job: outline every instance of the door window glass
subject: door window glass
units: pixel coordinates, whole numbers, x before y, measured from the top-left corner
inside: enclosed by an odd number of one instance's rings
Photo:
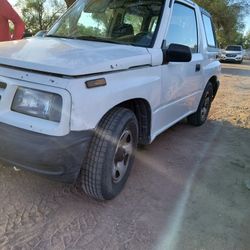
[[[173,12],[166,40],[168,46],[169,45],[173,43],[189,46],[191,49],[192,53],[197,53],[198,51],[198,41],[197,24],[195,10],[192,8],[182,4],[176,3],[175,3],[173,8]]]

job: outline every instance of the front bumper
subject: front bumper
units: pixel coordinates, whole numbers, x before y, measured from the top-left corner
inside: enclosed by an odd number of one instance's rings
[[[60,137],[54,136],[49,136],[16,128],[12,126],[0,123],[0,159],[14,166],[32,171],[52,178],[63,182],[72,183],[77,179],[82,165],[87,153],[88,147],[93,133],[92,131],[70,132],[68,135]]]
[[[237,56],[238,57],[233,57],[221,56],[220,61],[236,62],[241,62],[243,59],[243,57]]]

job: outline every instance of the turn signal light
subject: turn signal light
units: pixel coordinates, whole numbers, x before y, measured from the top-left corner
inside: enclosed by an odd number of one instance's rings
[[[105,78],[100,78],[102,79],[98,79],[90,80],[85,82],[87,88],[93,88],[97,87],[106,86],[107,84]]]

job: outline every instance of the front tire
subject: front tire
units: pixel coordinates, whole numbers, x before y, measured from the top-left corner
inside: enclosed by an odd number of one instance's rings
[[[213,98],[213,90],[212,83],[209,82],[206,87],[203,94],[197,110],[195,113],[189,116],[188,117],[188,123],[195,126],[199,126],[203,125],[206,121],[210,110]]]
[[[138,125],[137,120],[133,112],[124,108],[115,108],[105,115],[98,126],[92,140],[87,157],[86,163],[81,172],[82,187],[87,195],[97,200],[109,200],[115,198],[122,190],[128,178],[134,160],[134,156],[138,141]]]

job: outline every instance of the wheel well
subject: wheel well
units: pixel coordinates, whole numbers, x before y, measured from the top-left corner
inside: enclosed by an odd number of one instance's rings
[[[216,95],[219,87],[218,80],[217,76],[214,76],[210,78],[209,82],[211,82],[213,87],[213,97],[214,99]]]
[[[150,104],[144,99],[134,99],[123,102],[117,105],[117,107],[123,107],[129,109],[134,112],[135,115],[137,119],[139,127],[139,139],[138,137],[139,144],[144,145],[149,144],[151,140],[151,111]]]

